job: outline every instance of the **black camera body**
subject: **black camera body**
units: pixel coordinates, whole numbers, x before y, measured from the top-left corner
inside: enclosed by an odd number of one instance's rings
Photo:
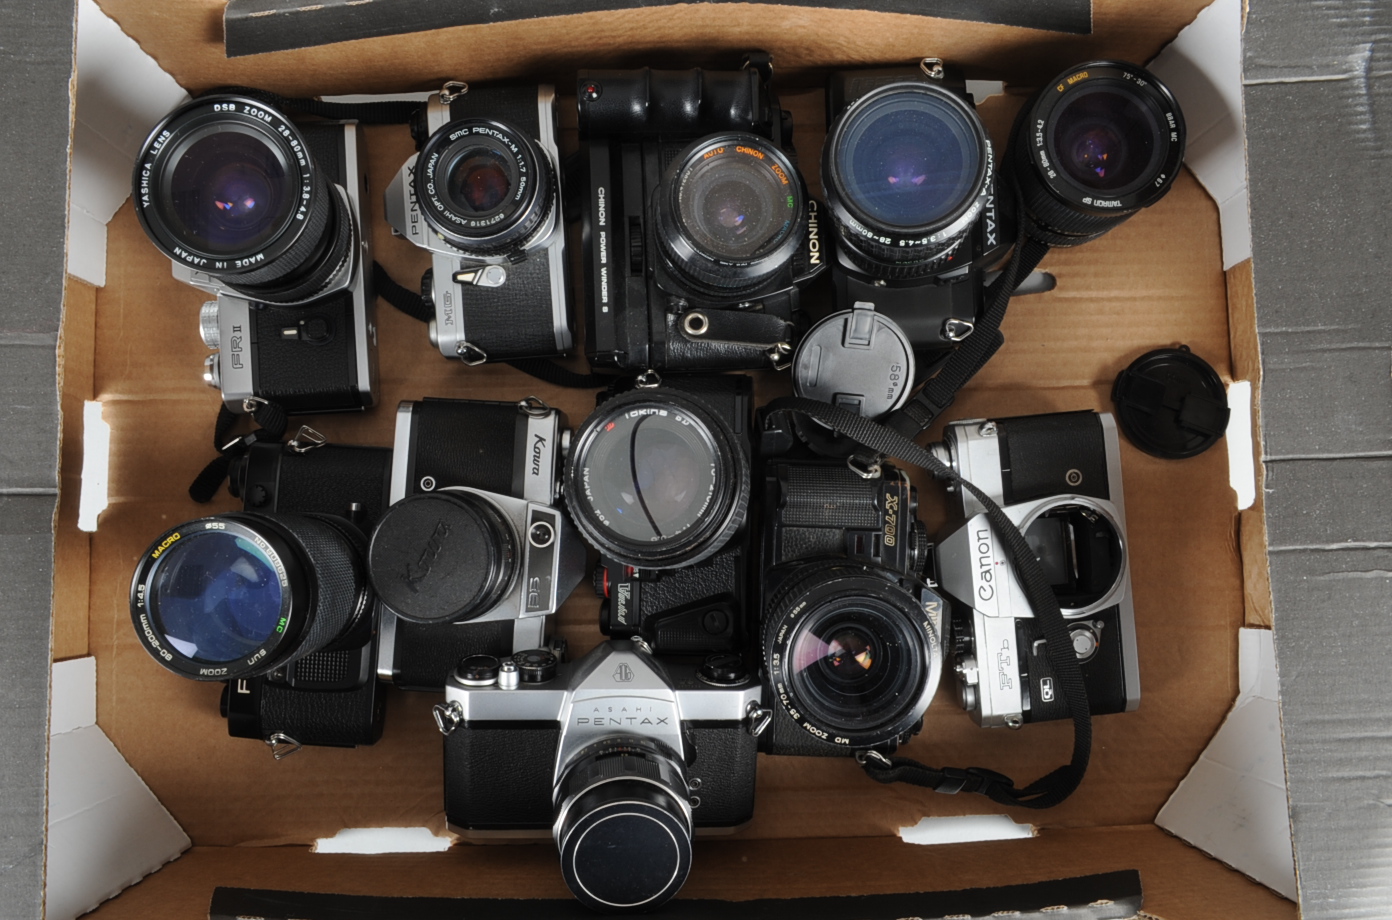
[[[1026,536],[1058,598],[1095,715],[1135,710],[1140,702],[1140,689],[1133,604],[1131,596],[1118,432],[1111,414],[1081,411],[993,420],[974,419],[950,423],[934,452],[962,476],[987,492]],[[938,543],[937,564],[943,591],[951,597],[955,666],[961,703],[984,728],[1069,718],[1043,633],[978,502],[968,493],[958,492],[962,518]]]
[[[763,424],[764,472],[762,543],[762,647],[766,706],[772,715],[768,728],[760,737],[760,750],[772,754],[848,756],[867,749],[889,751],[916,732],[941,678],[945,604],[926,577],[933,551],[917,513],[917,494],[904,473],[886,464],[875,478],[861,478],[843,462],[815,458],[803,449],[788,450],[796,438],[781,419],[766,417]]]
[[[596,370],[704,372],[784,366],[804,324],[798,293],[823,267],[816,203],[809,198],[794,165],[790,116],[780,108],[764,67],[750,66],[738,71],[581,71],[578,86],[579,126],[589,178],[584,218],[588,359]],[[731,176],[745,183],[743,200],[716,201],[718,180]]]
[[[748,565],[751,555],[749,527],[736,524],[736,528],[711,538],[720,545],[698,560],[679,566],[647,566],[637,559],[615,560],[612,547],[596,542],[602,558],[594,573],[594,587],[601,598],[600,629],[613,638],[642,638],[656,654],[702,654],[742,649],[747,635],[748,601]],[[613,391],[601,392],[596,412],[586,424],[587,428],[603,422],[634,399],[668,399],[678,412],[684,400],[695,400],[729,428],[734,456],[723,461],[731,477],[749,469],[752,447],[749,432],[753,401],[752,381],[744,375],[726,375],[707,378],[669,378],[661,388],[629,390],[630,396]]]
[[[970,334],[983,305],[983,272],[999,262],[1014,242],[1010,202],[997,193],[995,157],[962,78],[937,62],[914,68],[891,68],[835,72],[830,76],[826,96],[829,133],[822,166],[833,233],[832,277],[840,310],[858,303],[873,303],[875,311],[899,324],[916,351],[926,357],[950,348]],[[891,211],[859,206],[873,188],[856,188],[857,177],[844,175],[857,167],[853,145],[882,146],[877,170],[895,169],[894,158],[904,153],[894,147],[908,139],[894,134],[911,129],[873,124],[876,106],[888,110],[896,92],[909,98],[925,92],[937,97],[929,105],[946,106],[940,114],[959,129],[961,145],[980,160],[974,177],[963,174],[957,209],[945,209],[934,222],[912,230],[903,225],[918,222],[908,201],[898,220],[890,220]],[[937,166],[931,161],[903,166],[913,175],[888,177],[901,186],[918,182],[931,186],[938,178],[915,170]],[[936,151],[949,158],[963,155],[959,150]]]
[[[386,191],[386,215],[393,233],[432,253],[432,266],[422,279],[422,292],[435,306],[435,318],[429,322],[430,340],[444,356],[471,364],[569,353],[574,343],[569,294],[554,87],[545,84],[481,86],[450,84],[430,98],[411,127],[420,152],[405,163]]]

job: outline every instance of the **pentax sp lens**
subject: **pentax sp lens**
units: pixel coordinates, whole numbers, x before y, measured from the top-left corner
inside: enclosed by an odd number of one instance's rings
[[[551,163],[534,142],[505,123],[486,119],[462,119],[445,125],[430,136],[417,158],[414,176],[416,199],[428,224],[445,240],[464,251],[474,253],[497,253],[523,246],[553,210],[556,190]]]
[[[301,131],[284,115],[265,103],[237,95],[211,95],[197,98],[171,113],[152,131],[136,163],[133,180],[137,215],[149,238],[175,263],[211,275],[246,297],[268,303],[294,304],[317,296],[352,257],[354,230],[347,202],[322,174]]]
[[[229,680],[262,675],[313,652],[360,644],[371,624],[372,596],[362,569],[363,538],[347,521],[316,515],[229,513],[192,521],[166,532],[148,548],[134,574],[129,605],[137,634],[154,659],[173,672],[198,680]]]
[[[660,569],[682,567],[706,558],[720,549],[744,521],[750,490],[750,466],[729,425],[692,397],[672,390],[649,389],[630,392],[606,401],[578,430],[567,463],[565,500],[575,523],[588,542],[614,561],[640,568]]]
[[[1165,196],[1182,164],[1186,133],[1182,114],[1171,92],[1147,70],[1125,62],[1099,61],[1069,69],[1039,91],[1022,110],[1012,135],[1012,163],[1018,177],[1027,213],[1055,245],[1076,245],[1098,236]]]
[[[764,138],[751,134],[730,134],[703,138],[682,152],[667,169],[655,201],[658,238],[674,269],[699,288],[726,295],[754,289],[790,262],[805,236],[807,219],[806,191],[800,176],[784,152]]]
[[[968,233],[984,205],[993,164],[990,143],[979,117],[964,99],[940,87],[918,82],[901,82],[880,87],[854,101],[831,126],[824,148],[822,170],[828,205],[848,255],[866,271],[888,280],[926,276],[939,270]]]

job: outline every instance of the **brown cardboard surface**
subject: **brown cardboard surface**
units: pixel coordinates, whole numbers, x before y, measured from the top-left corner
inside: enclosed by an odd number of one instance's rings
[[[721,57],[757,47],[772,52],[782,73],[822,67],[916,60],[926,55],[948,57],[979,72],[983,78],[1041,81],[1070,64],[1107,55],[1135,61],[1147,61],[1207,4],[1206,0],[1179,0],[1145,4],[1115,0],[1093,0],[1093,33],[1083,36],[916,16],[767,4],[688,4],[461,27],[350,42],[316,48],[227,59],[222,45],[222,3],[217,0],[101,0],[100,6],[180,83],[193,91],[231,82],[302,93],[341,93],[434,88],[446,79],[482,80],[531,75],[570,80],[578,68],[659,62],[666,67],[710,66]]]
[[[1252,458],[1255,482],[1255,499],[1252,507],[1241,513],[1239,530],[1244,570],[1247,617],[1246,625],[1272,628],[1272,601],[1265,521],[1265,468],[1262,456],[1260,404],[1261,362],[1256,330],[1252,264],[1250,258],[1226,271],[1230,322],[1232,337],[1233,379],[1251,381],[1253,390],[1252,421]]]
[[[60,495],[54,535],[54,604],[52,655],[54,661],[88,655],[88,640],[90,537],[77,529],[83,460],[84,402],[93,396],[95,287],[69,275],[65,287],[63,320],[59,337],[60,407],[62,422],[60,457]]]
[[[201,294],[171,278],[167,263],[145,239],[128,204],[109,225],[108,285],[98,293],[95,388],[113,428],[110,506],[93,541],[91,646],[99,661],[99,722],[198,845],[307,842],[346,827],[440,822],[440,747],[425,694],[393,693],[383,742],[357,751],[308,749],[278,764],[261,745],[227,737],[216,710],[219,687],[183,680],[158,667],[138,644],[127,613],[128,579],[139,551],[166,526],[238,503],[224,493],[209,507],[193,505],[183,490],[212,455],[210,436],[219,398],[197,379],[204,351],[194,331]],[[1158,460],[1122,444],[1144,698],[1139,713],[1098,719],[1092,767],[1083,787],[1069,802],[1042,815],[1020,810],[1015,818],[1052,825],[1131,825],[1150,821],[1207,742],[1235,695],[1236,628],[1243,623],[1242,574],[1225,455],[1216,450],[1184,463]],[[1187,173],[1161,203],[1089,247],[1051,253],[1045,266],[1059,277],[1058,291],[1017,300],[1004,326],[1008,343],[947,415],[947,419],[1108,407],[1111,379],[1135,357],[1156,346],[1187,342],[1229,377],[1227,315],[1215,207]],[[1002,809],[977,796],[947,797],[909,787],[884,788],[866,780],[852,761],[836,759],[763,758],[752,837],[823,836],[828,832],[822,802],[838,801],[837,833],[849,836],[891,835],[927,814],[996,813]],[[382,411],[309,420],[333,441],[389,445],[396,402],[425,395],[516,399],[533,393],[562,408],[578,424],[594,405],[591,392],[552,388],[507,367],[464,368],[437,355],[420,324],[381,304]],[[979,730],[956,705],[946,684],[907,754],[938,765],[989,766],[1025,782],[1067,760],[1070,728],[1062,723],[1029,726],[1020,732]],[[428,264],[426,254],[389,234],[374,194],[370,222],[379,259],[397,279],[411,285]],[[372,188],[383,189],[412,149],[403,129],[367,128]],[[578,655],[597,643],[596,600],[581,588],[562,610],[561,629]],[[821,93],[790,94],[805,163],[820,146]],[[934,532],[946,518],[939,487],[921,480],[922,514]],[[1020,99],[1003,95],[987,104],[987,119],[1001,140]],[[761,398],[786,392],[786,377],[760,374]],[[568,116],[562,144],[574,148],[573,118]]]
[[[1048,831],[1033,839],[952,846],[916,846],[889,839],[846,841],[822,839],[698,843],[693,871],[680,896],[740,900],[761,897],[796,897],[952,890],[1009,883],[1026,883],[1090,873],[1134,868],[1140,870],[1147,913],[1165,920],[1295,920],[1296,907],[1153,826]],[[267,849],[198,847],[89,915],[94,920],[205,917],[213,888],[219,885],[337,893],[439,897],[566,897],[553,849],[544,844],[528,846],[467,846],[442,854],[363,857],[313,854],[298,846]]]

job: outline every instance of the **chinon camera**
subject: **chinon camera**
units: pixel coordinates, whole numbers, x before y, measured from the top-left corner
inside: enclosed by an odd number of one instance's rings
[[[664,385],[602,394],[596,410],[577,431],[566,467],[566,506],[583,538],[598,550],[602,559],[595,573],[595,588],[602,598],[601,630],[615,638],[642,637],[658,653],[698,653],[736,650],[745,638],[748,529],[745,524],[750,488],[752,382],[744,375],[727,375],[704,378],[672,378]]]
[[[543,652],[501,660],[483,657],[462,661],[446,687],[446,702],[435,709],[445,740],[446,817],[452,829],[469,839],[551,835],[559,848],[563,876],[576,897],[591,908],[611,912],[655,909],[681,889],[691,867],[693,834],[727,833],[752,820],[754,802],[757,730],[761,722],[760,687],[736,656],[720,656],[706,663],[654,656],[642,640],[609,640],[575,663],[553,665]]]
[[[811,459],[795,448],[795,436],[780,420],[766,419],[762,434],[766,463],[764,481],[762,555],[762,661],[770,725],[760,737],[760,749],[771,754],[850,756],[870,750],[889,752],[916,733],[939,684],[943,668],[944,604],[928,579],[933,548],[917,515],[917,493],[903,472],[886,464],[875,478],[861,478],[843,462]]]
[[[587,309],[587,353],[592,366],[600,370],[701,372],[786,366],[803,321],[798,293],[822,267],[815,208],[793,159],[790,116],[781,109],[769,83],[770,70],[765,61],[738,71],[581,71],[578,86],[579,128],[589,180],[584,226]]]
[[[296,123],[270,105],[245,95],[205,94],[175,110],[152,131],[136,161],[133,180],[135,211],[147,235],[172,262],[175,277],[216,297],[203,305],[200,321],[203,341],[216,352],[207,359],[204,380],[221,390],[225,406],[239,413],[252,396],[276,403],[292,414],[358,410],[375,405],[377,384],[375,300],[371,287],[370,234],[363,231],[366,170],[361,129],[354,123],[323,121]]]
[[[970,420],[951,423],[933,453],[992,497],[1023,533],[1057,596],[1095,715],[1135,710],[1141,700],[1127,550],[1118,433],[1111,414],[1082,411],[992,420]],[[1041,626],[1037,623],[1005,549],[998,543],[981,506],[970,493],[959,491],[964,520],[939,542],[937,555],[941,586],[952,599],[955,668],[961,703],[981,726],[1019,727],[1023,724],[1070,717]]]
[[[471,364],[568,353],[573,346],[564,243],[554,89],[548,85],[474,87],[452,82],[428,101],[412,128],[420,151],[405,163],[386,191],[386,217],[394,232],[432,253],[432,266],[422,279],[423,294],[433,302],[436,316],[429,324],[431,342],[446,356]]]

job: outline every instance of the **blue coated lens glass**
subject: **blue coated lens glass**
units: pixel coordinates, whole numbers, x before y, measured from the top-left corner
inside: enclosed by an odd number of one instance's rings
[[[280,621],[283,593],[276,571],[267,555],[247,539],[227,532],[207,531],[189,534],[170,546],[152,571],[147,603],[166,642],[174,649],[194,661],[213,663],[229,663],[254,653],[275,633]]]
[[[223,130],[204,134],[180,153],[170,178],[169,201],[181,235],[196,249],[216,255],[252,254],[274,236],[296,203],[290,179],[278,154],[264,139],[244,132]]]
[[[977,194],[976,180],[983,154],[979,136],[964,110],[950,101],[926,92],[906,90],[875,97],[849,115],[834,152],[837,180],[850,204],[874,223],[899,230],[937,223],[952,214]]]
[[[1116,195],[1129,194],[1152,181],[1160,165],[1162,130],[1159,116],[1139,95],[1124,87],[1112,87],[1104,84],[1077,92],[1061,103],[1052,121],[1049,137],[1052,159],[1060,164],[1065,174],[1085,190]]]

